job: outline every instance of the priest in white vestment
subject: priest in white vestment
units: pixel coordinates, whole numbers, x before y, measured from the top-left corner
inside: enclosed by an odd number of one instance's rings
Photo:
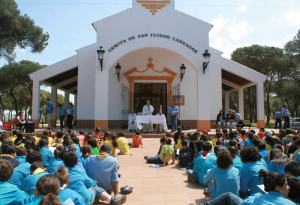
[[[150,100],[147,100],[146,106],[145,104],[142,111],[143,116],[144,115],[152,115],[152,114],[154,111],[154,107],[150,104]],[[152,133],[153,131],[153,126],[151,122],[150,123],[144,124],[143,131],[145,132],[149,132],[149,129]]]
[[[128,121],[128,131],[134,130],[134,132],[137,128],[136,114],[135,114],[133,110],[131,110],[130,114],[129,112]]]
[[[160,129],[165,132],[169,129],[168,128],[166,121],[166,118],[164,114],[163,115],[162,110],[160,110],[160,112],[155,115],[158,116],[162,116],[164,119],[164,123],[159,125],[159,128]],[[161,130],[159,130],[157,130],[159,131]]]

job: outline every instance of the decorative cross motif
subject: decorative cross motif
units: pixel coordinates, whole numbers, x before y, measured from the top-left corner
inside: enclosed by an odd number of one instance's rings
[[[148,68],[153,68],[154,66],[152,63],[153,59],[151,57],[148,59],[149,63],[148,65],[147,63]]]

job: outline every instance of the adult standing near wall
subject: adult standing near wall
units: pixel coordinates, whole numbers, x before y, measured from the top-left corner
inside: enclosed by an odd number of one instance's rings
[[[74,110],[73,103],[69,103],[69,106],[67,110],[67,125],[69,129],[73,129],[73,124],[74,114]]]
[[[62,105],[62,104],[57,105],[59,106],[59,110],[58,111],[60,119],[60,128],[63,129],[64,127],[64,121],[66,114],[66,110]]]
[[[285,104],[284,106],[283,104],[282,112],[281,112],[284,119],[284,125],[283,129],[285,129],[290,128],[290,124],[289,113],[287,104]]]
[[[170,115],[171,125],[171,129],[173,133],[177,128],[177,117],[179,112],[178,108],[173,101],[172,104],[168,109],[168,115]]]
[[[275,129],[279,128],[280,130],[282,127],[282,113],[281,112],[277,110],[275,113],[274,117],[275,123]],[[280,124],[279,125],[279,126],[276,125]]]
[[[46,113],[46,120],[49,128],[50,126],[51,128],[51,119],[55,118],[54,117],[54,109],[55,111],[54,105],[50,102],[50,98],[47,98],[46,101],[47,106]]]
[[[152,115],[152,114],[154,111],[154,107],[150,104],[150,100],[147,100],[146,105],[144,105],[142,113],[144,114],[142,115]],[[144,132],[149,132],[149,131],[153,132],[153,126],[151,122],[149,124],[148,122],[145,126],[144,124]]]

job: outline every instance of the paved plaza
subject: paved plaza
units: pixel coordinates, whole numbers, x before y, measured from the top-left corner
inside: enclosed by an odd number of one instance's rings
[[[169,165],[165,167],[155,168],[150,164],[146,164],[145,161],[144,156],[153,156],[157,154],[159,147],[159,139],[147,139],[143,138],[144,148],[131,148],[132,156],[128,155],[122,155],[118,156],[119,161],[121,178],[120,179],[120,187],[128,185],[134,187],[133,192],[127,196],[127,200],[126,205],[154,205],[152,204],[166,205],[170,204],[175,205],[197,204],[202,202],[207,199],[203,193],[203,188],[199,185],[188,183],[187,178],[186,170],[180,170],[177,160],[175,165]]]

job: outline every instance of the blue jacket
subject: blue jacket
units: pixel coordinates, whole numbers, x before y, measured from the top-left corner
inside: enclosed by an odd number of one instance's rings
[[[97,182],[94,180],[88,177],[82,170],[77,167],[67,167],[69,171],[70,177],[69,188],[75,191],[81,195],[85,200],[86,204],[91,204],[91,203],[93,199],[93,195],[92,193],[88,188],[95,186]]]
[[[23,164],[21,164],[17,167],[14,169],[13,174],[9,180],[9,183],[16,185],[19,187],[24,179],[28,176],[30,175],[30,170],[31,164],[27,162]]]
[[[11,184],[8,182],[1,182],[0,180],[0,204],[3,205],[22,205],[26,203],[28,203],[32,200],[33,196],[29,196],[28,194],[23,191],[22,191],[15,185]]]
[[[26,156],[17,156],[15,159],[19,161],[21,164],[26,162]]]
[[[248,140],[245,140],[244,145],[244,147],[248,147],[246,146],[251,147],[253,146],[253,144],[250,139],[246,139]]]
[[[247,193],[250,188],[250,194],[252,195],[256,193],[262,193],[262,190],[259,189],[257,185],[261,185],[263,184],[261,179],[259,178],[258,174],[261,169],[262,169],[266,170],[264,165],[260,162],[258,161],[254,163],[252,162],[245,163],[241,170],[240,185],[240,192],[245,193]]]
[[[48,171],[50,174],[54,174],[55,171],[59,168],[63,166],[64,166],[64,164],[62,160],[61,159],[57,159],[54,157],[52,157],[49,162]]]
[[[36,187],[36,182],[43,176],[49,174],[46,172],[42,172],[38,174],[33,174],[26,177],[22,182],[20,186],[20,189],[24,191],[30,195],[33,195],[34,193],[34,191]]]
[[[209,154],[209,156],[204,157],[201,155],[200,157],[196,158],[193,170],[193,173],[198,174],[199,179],[199,183],[206,187],[207,187],[207,185],[203,180],[204,175],[206,175],[208,169],[212,169],[212,168],[216,167],[216,161],[217,159],[215,155]]]
[[[42,162],[44,166],[44,168],[48,168],[49,162],[50,160],[53,156],[52,152],[47,147],[43,147],[42,149],[41,147],[40,153],[42,156],[43,157]]]
[[[267,194],[264,194],[258,193],[247,198],[243,200],[242,205],[295,205],[297,204],[288,199],[283,197],[283,196],[281,193],[273,191],[271,191]]]
[[[231,167],[227,169],[223,169],[218,167],[213,168],[205,175],[203,180],[206,185],[209,181],[213,182],[213,184],[212,197],[215,198],[225,193],[230,192],[238,196],[239,186],[239,170],[232,166]]]
[[[276,160],[272,160],[272,161],[268,163],[268,168],[270,172],[271,172],[271,171],[280,173],[284,175],[285,175],[284,168],[287,163],[287,161],[279,162],[281,161]]]
[[[239,170],[239,174],[244,164],[242,163],[244,162],[242,162],[240,157],[235,157],[233,160],[233,166]]]
[[[79,194],[75,191],[68,188],[64,188],[66,189],[61,190],[58,196],[61,202],[64,202],[70,198],[73,202],[76,205],[80,205],[85,204],[84,198]]]

